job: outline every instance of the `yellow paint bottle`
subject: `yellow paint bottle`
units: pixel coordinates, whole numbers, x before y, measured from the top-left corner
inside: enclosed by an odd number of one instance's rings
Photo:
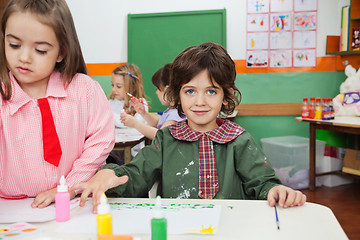
[[[97,233],[100,234],[112,234],[112,216],[110,212],[110,207],[108,203],[107,204],[107,199],[105,193],[101,194],[100,203],[97,207],[97,213],[98,211],[97,218]]]

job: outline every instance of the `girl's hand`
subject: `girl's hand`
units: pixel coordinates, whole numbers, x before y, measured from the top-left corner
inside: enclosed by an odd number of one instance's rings
[[[118,177],[116,176],[114,171],[110,169],[103,169],[98,172],[87,182],[74,185],[71,189],[71,191],[79,190],[83,190],[80,200],[80,206],[83,207],[88,196],[92,193],[93,205],[93,213],[97,213],[97,206],[100,202],[101,194],[111,188],[116,187],[127,182],[128,180],[128,176],[124,176]]]
[[[135,128],[136,122],[137,120],[132,115],[126,114],[122,114],[121,116],[120,114],[120,119],[122,123],[123,123],[125,127],[126,126],[130,127]]]
[[[141,115],[145,113],[146,111],[145,112],[145,107],[141,100],[137,98],[133,97],[131,97],[130,101],[129,101],[134,108],[136,112],[140,114]]]
[[[278,201],[279,206],[284,208],[298,206],[302,206],[306,201],[306,195],[299,191],[294,190],[288,187],[282,185],[278,185],[270,189],[268,193],[267,199],[270,206],[273,207]]]
[[[44,208],[48,206],[50,204],[55,201],[55,196],[57,192],[57,188],[54,188],[47,191],[39,193],[35,198],[32,204],[31,205],[32,208]],[[70,192],[70,197],[73,198],[75,197],[75,192]]]

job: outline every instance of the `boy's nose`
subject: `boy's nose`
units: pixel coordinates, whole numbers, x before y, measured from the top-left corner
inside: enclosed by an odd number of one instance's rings
[[[204,105],[205,102],[204,97],[202,94],[198,94],[195,99],[195,104],[198,105]]]

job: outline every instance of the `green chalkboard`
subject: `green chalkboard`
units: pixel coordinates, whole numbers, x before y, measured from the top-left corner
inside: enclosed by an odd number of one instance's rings
[[[166,107],[162,106],[155,93],[156,89],[151,82],[152,75],[161,67],[165,64],[171,62],[181,51],[190,46],[197,45],[207,41],[217,42],[226,48],[226,9],[219,10],[194,11],[178,12],[174,12],[147,14],[128,14],[128,62],[139,66],[142,72],[144,82],[145,92],[150,100],[153,112],[162,112]]]

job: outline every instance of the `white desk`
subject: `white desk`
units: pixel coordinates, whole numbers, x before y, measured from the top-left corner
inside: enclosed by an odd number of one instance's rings
[[[176,235],[168,235],[168,240],[206,240],[210,240],[267,239],[298,239],[302,240],[309,239],[323,240],[334,239],[339,240],[344,239],[348,239],[340,225],[331,210],[327,207],[307,202],[304,206],[286,209],[278,208],[278,212],[280,224],[280,230],[277,230],[275,218],[274,208],[269,207],[267,201],[231,200],[208,200],[186,199],[181,200],[177,199],[162,199],[163,204],[179,203],[184,204],[188,203],[193,204],[199,203],[204,204],[213,203],[211,204],[222,205],[218,233],[211,235],[200,235],[196,234]],[[93,240],[97,239],[96,234],[71,234],[55,233],[54,231],[64,223],[52,221],[44,223],[31,223],[42,229],[42,233],[27,237],[21,239],[62,240],[68,239],[81,240]],[[109,199],[109,202],[140,203],[155,203],[155,199],[137,198],[117,198],[115,199]],[[147,240],[151,239],[150,235],[134,235],[143,240]],[[73,209],[71,215],[74,216],[79,209]],[[0,224],[0,228],[4,228],[8,224]],[[117,224],[113,223],[115,229]]]

